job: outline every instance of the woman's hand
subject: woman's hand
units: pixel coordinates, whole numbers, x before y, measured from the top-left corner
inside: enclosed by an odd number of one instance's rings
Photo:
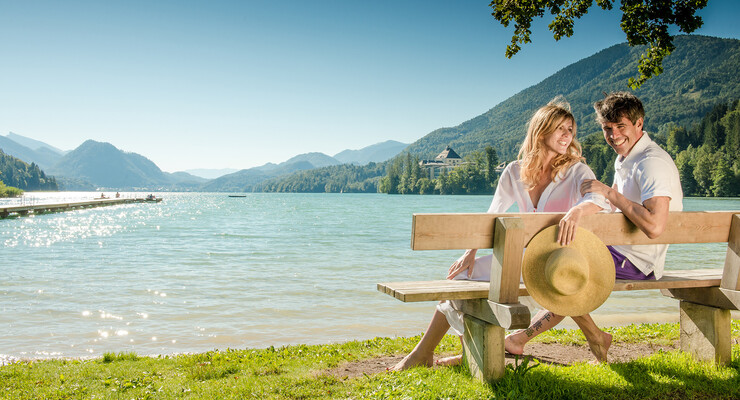
[[[448,273],[447,279],[453,279],[455,276],[464,271],[467,270],[467,275],[469,278],[472,274],[475,263],[475,257],[477,250],[475,249],[470,249],[465,252],[461,257],[450,266]]]
[[[574,240],[580,219],[583,214],[583,210],[577,206],[570,209],[563,218],[559,222],[558,236],[557,241],[562,246],[567,246]]]
[[[583,202],[571,208],[559,222],[558,236],[557,240],[562,246],[566,246],[572,242],[575,238],[580,219],[584,216],[591,215],[601,211],[601,207],[591,202]]]

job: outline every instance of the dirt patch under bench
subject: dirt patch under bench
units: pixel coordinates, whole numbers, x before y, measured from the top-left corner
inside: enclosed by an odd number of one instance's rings
[[[561,365],[569,365],[581,362],[589,362],[595,359],[586,345],[565,345],[554,343],[549,344],[539,343],[531,343],[526,346],[524,356],[529,356],[542,363]],[[384,372],[398,363],[405,355],[385,356],[343,364],[326,372],[327,374],[343,378],[352,378]],[[661,350],[669,351],[678,349],[678,342],[670,346],[664,346],[639,343],[613,343],[609,350],[609,362],[626,362],[655,353]],[[506,354],[506,364],[514,364],[515,356]],[[444,368],[439,365],[434,368]],[[439,357],[435,355],[435,360]]]

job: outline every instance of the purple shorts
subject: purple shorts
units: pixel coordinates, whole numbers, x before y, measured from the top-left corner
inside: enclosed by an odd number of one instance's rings
[[[616,273],[616,279],[631,280],[656,280],[653,272],[646,276],[628,259],[622,254],[617,251],[611,246],[607,246],[611,254],[614,261]]]

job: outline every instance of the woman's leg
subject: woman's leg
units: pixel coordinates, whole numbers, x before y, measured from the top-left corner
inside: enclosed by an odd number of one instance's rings
[[[392,368],[392,370],[401,370],[416,366],[432,366],[433,362],[433,355],[434,351],[449,329],[450,325],[445,314],[435,308],[435,312],[425,333],[420,341],[412,351],[405,358]],[[467,271],[464,271],[453,278],[453,280],[465,280],[486,281],[490,280],[490,268],[492,260],[492,255],[486,255],[475,259],[475,264],[471,276],[467,276]],[[440,360],[439,365],[455,365],[460,363],[462,356],[458,356],[448,357]]]
[[[434,351],[447,332],[450,326],[445,316],[439,310],[435,309],[433,316],[427,329],[419,342],[411,352],[390,370],[398,371],[417,366],[432,366]]]
[[[540,310],[535,316],[527,329],[523,329],[506,336],[505,341],[505,349],[507,353],[518,355],[523,354],[523,349],[527,342],[541,333],[547,331],[561,322],[565,318],[546,310]]]

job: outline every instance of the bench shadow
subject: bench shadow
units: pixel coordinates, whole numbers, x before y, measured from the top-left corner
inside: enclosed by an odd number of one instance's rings
[[[518,362],[523,362],[527,357],[530,361],[536,361],[542,364],[557,366],[566,366],[571,365],[558,359],[554,357],[531,355],[532,354],[515,355],[507,352],[505,353],[506,365],[510,364],[514,365]]]
[[[701,398],[740,398],[740,360],[735,359],[728,367],[718,367],[728,369],[727,373],[717,374],[714,366],[705,367],[700,364],[688,364],[681,360],[673,357],[653,358],[649,357],[625,362],[618,362],[592,367],[608,369],[624,380],[624,384],[614,384],[615,377],[599,379],[578,378],[572,379],[562,373],[551,368],[532,368],[524,374],[507,369],[505,376],[500,380],[489,385],[496,397],[509,398],[565,399],[612,398],[616,399],[649,397],[654,398],[688,399]],[[545,358],[544,363],[556,367],[564,366],[560,363],[549,362]],[[532,360],[543,362],[533,356]],[[602,374],[611,374],[605,370]]]

